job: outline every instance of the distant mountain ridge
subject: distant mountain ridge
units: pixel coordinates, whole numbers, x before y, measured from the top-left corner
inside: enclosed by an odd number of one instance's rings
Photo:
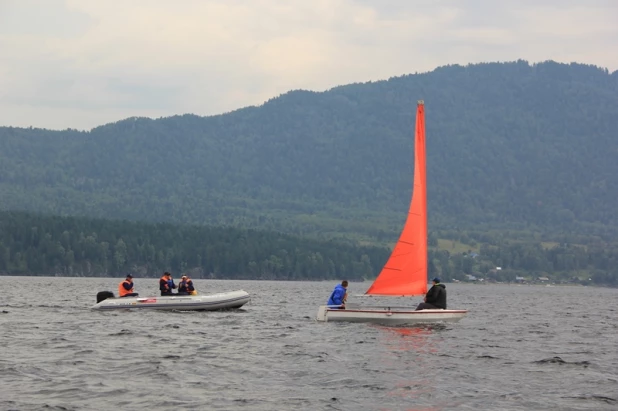
[[[405,215],[411,193],[414,112],[417,99],[426,101],[428,185],[430,226],[538,228],[557,231],[589,230],[614,236],[618,229],[618,218],[614,206],[618,183],[618,74],[595,66],[549,62],[532,65],[521,62],[442,66],[433,72],[396,77],[383,81],[340,86],[325,92],[291,91],[261,105],[211,117],[186,115],[157,119],[131,118],[83,132],[0,127],[0,208],[72,215],[136,220],[239,225],[326,236],[347,235],[393,242]]]

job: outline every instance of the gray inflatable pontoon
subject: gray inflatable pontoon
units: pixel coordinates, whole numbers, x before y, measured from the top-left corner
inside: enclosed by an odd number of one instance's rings
[[[214,294],[202,295],[181,295],[165,296],[139,297],[114,297],[113,293],[109,292],[100,292],[97,296],[97,304],[92,307],[92,309],[106,310],[123,309],[147,309],[170,310],[197,310],[204,311],[239,308],[251,300],[248,293],[243,290],[235,290],[237,291],[223,292]]]

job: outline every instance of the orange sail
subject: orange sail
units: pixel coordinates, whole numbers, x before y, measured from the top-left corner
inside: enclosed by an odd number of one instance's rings
[[[424,104],[421,99],[417,106],[414,155],[415,162],[412,198],[407,219],[399,239],[394,248],[388,260],[379,275],[365,294],[370,295],[409,296],[424,294],[427,292],[427,219],[425,130]]]

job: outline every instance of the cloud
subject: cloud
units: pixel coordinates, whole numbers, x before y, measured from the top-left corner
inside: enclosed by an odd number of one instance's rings
[[[530,0],[497,2],[492,0],[421,0],[417,1],[399,0],[151,0],[0,0],[0,125],[35,126],[53,128],[88,128],[131,116],[156,117],[190,112],[205,116],[259,103],[294,88],[321,90],[348,83],[382,79],[411,72],[426,71],[445,64],[524,59],[539,61],[550,59],[567,62],[576,61],[618,69],[618,55],[610,51],[618,48],[618,4],[612,1]]]

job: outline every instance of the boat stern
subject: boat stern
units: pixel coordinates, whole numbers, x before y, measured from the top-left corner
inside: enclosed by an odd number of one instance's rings
[[[327,306],[319,306],[318,311],[316,318],[317,321],[320,321],[324,322],[328,321],[327,318]]]

